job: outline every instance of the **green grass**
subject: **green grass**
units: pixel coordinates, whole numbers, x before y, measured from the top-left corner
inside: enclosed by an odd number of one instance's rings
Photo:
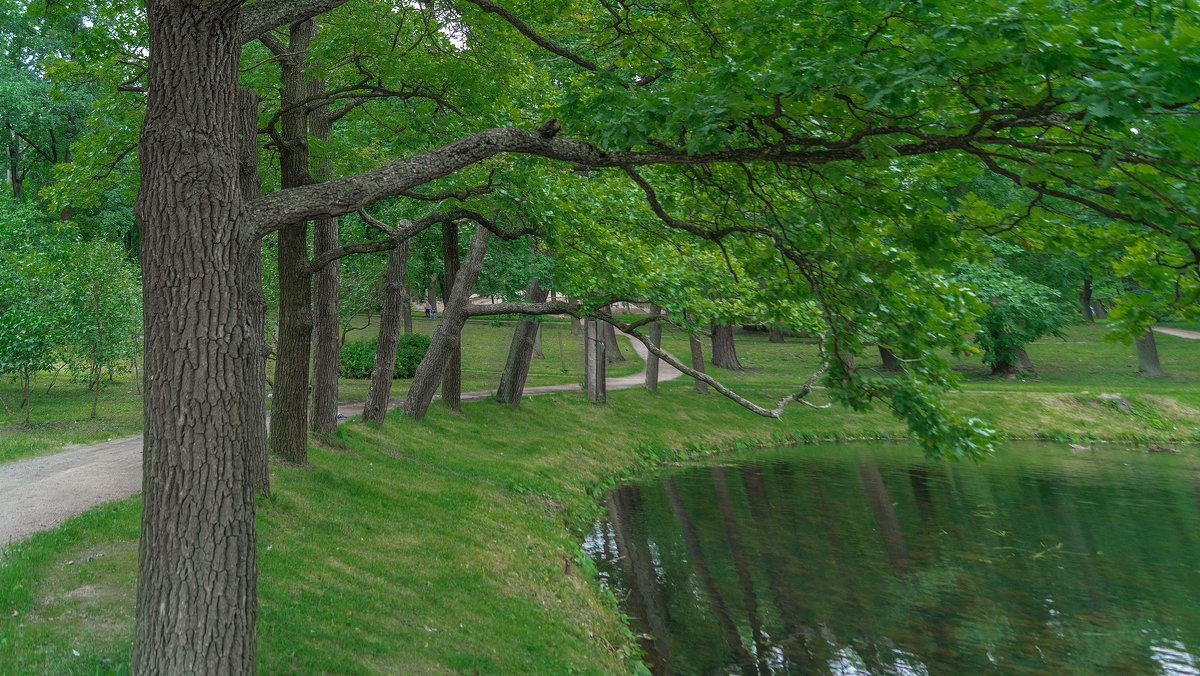
[[[611,597],[598,588],[580,557],[580,531],[600,509],[604,487],[631,473],[716,450],[818,439],[896,438],[905,435],[903,426],[881,411],[790,409],[779,422],[753,416],[721,397],[697,395],[684,379],[663,384],[657,396],[638,389],[611,393],[607,406],[589,406],[578,392],[529,398],[517,410],[487,401],[465,405],[460,416],[435,405],[427,419],[415,423],[393,412],[381,427],[352,422],[340,428],[336,443],[310,449],[310,467],[272,466],[273,496],[258,505],[260,569],[259,665],[261,673],[628,673],[632,640]],[[125,671],[132,624],[138,500],[98,509],[8,550],[0,561],[0,673],[100,673]],[[1130,373],[1104,374],[1087,353],[1110,348],[1088,342],[1079,353],[1059,352],[1086,379],[1127,396],[1134,409],[1126,414],[1066,380],[1059,392],[1045,384],[981,380],[949,398],[953,407],[994,421],[1005,434],[1016,437],[1136,439],[1200,437],[1200,387],[1183,361],[1171,393]],[[789,391],[815,363],[814,347],[794,340],[778,346],[762,336],[738,334],[739,355],[750,370],[739,373],[712,370],[762,401]],[[1160,344],[1186,360],[1200,344]],[[668,334],[668,348],[681,355],[682,335]],[[1036,363],[1041,348],[1064,349],[1049,340],[1030,349]]]
[[[516,322],[506,320],[498,322],[498,326],[485,319],[468,320],[462,333],[462,391],[493,390],[498,386]],[[548,385],[582,382],[583,346],[581,337],[571,335],[567,321],[547,322],[543,329],[543,359],[533,359],[526,382],[527,386]],[[627,360],[608,366],[607,375],[611,377],[627,375],[640,372],[644,364],[634,353],[627,340],[622,338],[622,351]],[[369,379],[339,379],[339,400],[345,401],[366,399]],[[373,318],[372,324],[363,329],[351,332],[346,340],[374,339],[378,334],[378,318]],[[437,320],[420,317],[413,318],[413,332],[432,336]],[[394,380],[392,396],[400,396],[407,392],[411,379]]]
[[[122,380],[109,384],[101,391],[96,419],[90,418],[93,394],[83,383],[71,383],[69,376],[61,375],[47,394],[52,378],[47,373],[34,382],[30,406],[29,425],[24,424],[24,412],[18,409],[21,396],[19,383],[9,378],[0,379],[0,456],[0,462],[61,450],[65,446],[98,442],[138,434],[142,428],[142,394],[130,374],[118,374]]]
[[[101,393],[97,418],[90,419],[92,394],[82,383],[72,383],[67,375],[60,375],[50,392],[45,391],[52,381],[50,374],[42,374],[35,384],[31,404],[29,425],[24,425],[24,413],[19,410],[20,386],[9,378],[0,379],[0,462],[57,451],[67,446],[100,442],[141,433],[142,427],[142,395],[131,374],[118,374],[121,379],[106,386]],[[463,331],[463,391],[496,389],[507,356],[515,322],[502,322],[500,326],[491,326],[485,320],[471,320]],[[553,323],[543,329],[543,351],[546,358],[533,360],[527,382],[529,386],[582,382],[582,339],[571,335],[567,323]],[[369,381],[365,379],[339,379],[339,401],[365,400]],[[608,376],[620,376],[641,372],[643,364],[623,338],[626,361],[609,366]],[[436,321],[414,317],[414,331],[431,335]],[[374,338],[378,331],[377,318],[372,327],[351,334],[351,339]],[[393,397],[407,393],[411,379],[394,381]]]

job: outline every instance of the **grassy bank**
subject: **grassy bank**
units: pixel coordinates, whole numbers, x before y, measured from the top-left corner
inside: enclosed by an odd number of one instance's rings
[[[737,444],[904,435],[904,427],[879,410],[861,413],[793,408],[778,422],[755,417],[717,396],[700,396],[682,380],[664,384],[658,396],[638,390],[611,393],[608,406],[589,406],[578,392],[530,398],[514,411],[487,401],[466,405],[462,416],[437,408],[420,424],[393,414],[383,426],[345,425],[334,446],[311,449],[311,467],[272,466],[274,496],[259,503],[260,669],[263,673],[628,673],[632,641],[612,599],[597,588],[579,548],[579,531],[599,512],[603,487],[621,476],[660,463]],[[136,499],[98,509],[9,550],[0,562],[0,673],[99,673],[126,671],[132,623],[138,503]],[[967,390],[952,396],[952,406],[996,422],[1001,431],[1015,437],[1095,435],[1107,438],[1200,438],[1200,401],[1196,401],[1197,377],[1181,369],[1180,381],[1167,388],[1128,373],[1091,376],[1096,384],[1023,388],[1020,382],[976,380],[966,372]],[[761,399],[785,393],[816,359],[811,344],[770,344],[764,336],[742,335],[738,347],[748,372],[720,374]],[[1125,413],[1093,395],[1118,391],[1136,407]],[[1168,343],[1159,343],[1164,356],[1200,349],[1200,342]],[[1039,345],[1029,351],[1037,364]]]

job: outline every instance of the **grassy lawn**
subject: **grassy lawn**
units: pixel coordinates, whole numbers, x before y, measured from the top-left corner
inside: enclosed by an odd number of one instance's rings
[[[700,396],[682,379],[664,384],[656,396],[639,389],[612,393],[606,406],[589,406],[578,392],[530,398],[515,410],[489,401],[466,404],[462,416],[435,406],[427,419],[416,423],[393,412],[382,427],[348,422],[331,445],[311,448],[311,466],[272,465],[273,496],[260,502],[258,515],[260,576],[259,665],[261,673],[481,673],[607,674],[631,672],[632,639],[611,596],[600,590],[578,545],[581,531],[599,511],[604,487],[632,472],[722,449],[805,440],[904,436],[904,427],[882,411],[791,409],[778,421],[755,417],[717,395]],[[120,673],[127,670],[135,584],[138,499],[102,507],[7,550],[0,562],[0,673]],[[1171,378],[1150,381],[1132,373],[1125,346],[1096,343],[1094,327],[1076,327],[1067,341],[1043,341],[1029,350],[1044,379],[1025,383],[987,379],[973,363],[962,362],[965,391],[951,395],[952,407],[995,422],[1001,431],[1013,437],[1200,438],[1200,342],[1161,337],[1160,349]],[[815,364],[815,348],[799,341],[771,345],[764,334],[738,334],[739,355],[749,371],[719,375],[761,401],[787,393]],[[1135,406],[1128,414],[1095,398],[1097,392],[1119,392]],[[686,354],[684,336],[670,332],[665,343],[676,354]],[[1198,451],[1188,447],[1180,461],[1193,462]]]
[[[17,409],[21,398],[20,384],[8,378],[0,379],[0,456],[0,462],[59,450],[70,445],[100,442],[139,433],[142,428],[142,394],[130,374],[118,374],[118,381],[107,385],[101,392],[96,418],[90,418],[93,394],[83,383],[72,383],[67,375],[61,375],[47,394],[52,378],[47,373],[34,383],[30,406],[29,425],[24,424],[24,412]]]
[[[132,373],[118,373],[118,382],[107,385],[101,394],[97,418],[90,419],[92,395],[83,384],[71,383],[68,375],[60,375],[50,392],[45,393],[52,380],[50,374],[44,374],[35,383],[31,404],[29,425],[24,425],[24,414],[17,409],[20,399],[20,385],[10,379],[0,379],[0,462],[57,451],[66,446],[99,442],[141,433],[142,425],[142,395]],[[516,322],[506,321],[495,327],[485,320],[470,320],[463,332],[463,368],[462,389],[466,391],[494,389],[498,385]],[[543,351],[546,358],[533,360],[527,382],[528,386],[582,382],[583,339],[571,335],[569,323],[551,321],[543,330]],[[365,399],[369,380],[365,379],[339,379],[339,400],[346,401]],[[644,365],[626,341],[622,348],[627,361],[611,365],[607,374],[617,376],[640,372]],[[414,331],[431,335],[437,321],[414,317]],[[374,338],[378,331],[377,319],[371,327],[351,334],[350,339]],[[393,396],[405,395],[412,380],[396,380],[393,386]]]

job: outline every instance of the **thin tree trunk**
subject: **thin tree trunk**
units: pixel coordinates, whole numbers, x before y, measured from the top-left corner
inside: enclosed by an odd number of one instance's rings
[[[899,372],[903,370],[902,363],[890,349],[880,344],[878,348],[882,363],[882,370],[886,372]]]
[[[1092,280],[1090,278],[1083,280],[1083,286],[1079,294],[1081,309],[1084,319],[1090,323],[1094,323],[1096,318],[1092,308]]]
[[[657,392],[658,387],[660,358],[652,353],[648,353],[646,360],[645,371],[645,385],[646,389],[652,392]],[[657,347],[661,347],[662,321],[657,319],[649,324],[648,336],[651,343]],[[652,305],[651,312],[656,316],[660,314],[660,308],[656,305]]]
[[[410,244],[410,240],[406,240],[390,253],[385,275],[384,303],[381,314],[379,333],[367,398],[363,413],[364,419],[379,423],[383,422],[389,404],[403,316],[407,316],[411,326],[411,312],[405,289],[405,280]]]
[[[450,349],[450,354],[444,372],[441,393],[444,404],[454,411],[461,411],[461,338],[457,337]],[[444,298],[449,299],[458,283],[458,275],[460,267],[458,226],[453,223],[444,223],[442,227],[442,248],[444,264],[444,274],[448,288],[443,293]],[[463,302],[469,302],[469,288]],[[447,300],[445,309],[448,310],[449,300]],[[475,280],[473,278],[469,284],[473,286]],[[461,331],[461,324],[456,331]]]
[[[337,422],[339,331],[339,296],[340,274],[339,262],[334,260],[316,273],[314,288],[314,315],[311,406],[310,425],[314,432],[330,435],[336,434]],[[314,220],[313,254],[317,256],[338,247],[338,218],[321,218]],[[328,106],[322,106],[310,113],[310,130],[314,137],[321,140],[328,140],[332,132],[332,120]],[[317,182],[332,179],[332,161],[327,156],[314,162],[313,177]],[[324,80],[314,79],[309,82],[309,97],[314,98],[324,96],[326,88]]]
[[[77,119],[74,113],[67,113],[68,131],[68,137],[65,144],[62,164],[68,164],[73,163],[74,158],[71,146],[71,142],[77,134]],[[60,220],[65,221],[71,221],[73,218],[73,209],[72,205],[68,203],[60,212]]]
[[[501,378],[497,393],[498,402],[504,404],[519,405],[533,356],[536,337],[540,329],[540,323],[536,317],[522,316],[517,323],[511,343],[508,357]],[[525,293],[526,302],[540,303],[546,300],[547,294],[536,278],[530,278]]]
[[[425,415],[446,369],[451,356],[459,345],[462,327],[467,319],[468,300],[472,288],[480,273],[488,239],[488,231],[481,226],[476,231],[471,241],[467,258],[454,285],[451,298],[447,299],[441,320],[435,329],[431,343],[422,362],[418,367],[404,405],[405,412],[417,420]]]
[[[427,299],[432,309],[431,312],[436,315],[437,307],[437,292],[438,280],[436,274],[431,274],[430,279],[427,296]]]
[[[244,261],[243,248],[258,243],[245,233],[238,182],[236,105],[240,37],[239,12],[213,8],[213,4],[147,0],[146,9],[150,29],[147,106],[139,144],[140,187],[135,211],[141,236],[146,352],[143,500],[139,546],[139,572],[131,667],[132,674],[253,674],[256,664],[257,575],[253,492],[250,485],[241,370],[248,360],[241,273],[234,262]]]
[[[279,329],[270,432],[271,448],[290,463],[307,463],[307,429],[310,363],[313,321],[312,302],[312,274],[308,257],[308,221],[300,221],[280,229],[277,254],[279,287]],[[288,53],[278,59],[283,87],[280,105],[283,111],[281,119],[283,142],[280,149],[281,185],[285,189],[310,183],[307,116],[302,102],[306,95],[304,76],[304,60],[313,32],[312,20],[291,25]]]
[[[1153,330],[1149,329],[1146,333],[1135,341],[1136,345],[1140,374],[1149,377],[1163,377],[1165,373],[1160,362]]]
[[[245,298],[244,320],[247,328],[247,346],[245,362],[241,368],[242,379],[241,392],[244,401],[243,414],[252,490],[265,497],[270,494],[269,465],[269,448],[266,424],[266,362],[269,352],[265,337],[265,321],[267,309],[262,277],[262,245],[257,241],[246,245],[240,267]],[[238,131],[240,138],[238,159],[240,195],[246,203],[260,195],[261,181],[258,171],[258,113],[260,97],[253,88],[243,87],[238,90]]]
[[[9,175],[12,188],[13,202],[20,202],[22,197],[23,189],[23,174],[20,170],[21,151],[20,144],[20,140],[14,131],[11,123],[4,123],[9,131],[9,137],[7,147],[9,158]]]
[[[597,404],[606,402],[606,350],[604,332],[600,325],[601,321],[594,318],[589,318],[583,321],[584,327],[585,362],[584,367],[585,380],[584,385],[589,403]]]
[[[705,374],[705,362],[703,352],[703,344],[698,334],[693,333],[689,335],[689,345],[691,357],[691,365],[694,370]],[[699,379],[695,379],[695,388],[698,393],[707,395],[708,389],[707,383]]]
[[[605,360],[607,364],[624,362],[625,358],[620,349],[614,327],[610,324],[606,322],[602,322],[602,329],[604,333],[605,351]],[[610,304],[607,308],[611,314],[612,308]]]
[[[712,365],[736,371],[744,370],[737,356],[733,336],[732,326],[713,323],[711,327],[712,331]]]
[[[579,317],[572,316],[570,319],[570,331],[572,336],[582,336],[583,332],[582,322]]]

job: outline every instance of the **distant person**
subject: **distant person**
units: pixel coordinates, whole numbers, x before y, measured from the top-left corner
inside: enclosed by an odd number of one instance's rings
[[[432,307],[429,301],[427,299],[424,304],[425,317],[430,318],[434,316]]]

